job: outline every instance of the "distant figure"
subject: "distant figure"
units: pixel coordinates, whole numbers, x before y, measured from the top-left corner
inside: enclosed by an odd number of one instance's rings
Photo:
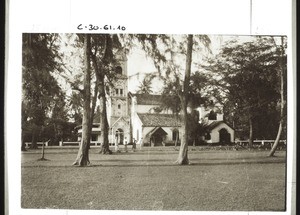
[[[132,149],[135,153],[136,147],[136,140],[134,138],[133,141]]]
[[[154,147],[154,143],[153,138],[151,135],[150,142],[150,146],[153,147]]]
[[[115,152],[120,152],[119,148],[118,139],[116,139],[115,142]]]
[[[124,140],[124,144],[125,152],[128,152],[127,147],[128,142],[127,141],[127,137],[125,137]]]
[[[140,147],[141,150],[143,146],[143,138],[141,138],[139,143]]]

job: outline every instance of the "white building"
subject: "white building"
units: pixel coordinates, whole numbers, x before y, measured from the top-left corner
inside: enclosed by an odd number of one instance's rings
[[[127,67],[127,59],[125,54],[120,50],[117,54],[119,63],[116,65],[115,70],[117,77],[112,86],[106,89],[107,97],[107,115],[109,126],[109,140],[110,144],[124,144],[124,140],[130,143],[134,141],[138,144],[140,144],[142,139],[143,145],[149,145],[156,146],[168,144],[175,144],[175,141],[180,141],[182,133],[180,117],[173,114],[169,111],[165,111],[159,110],[162,103],[161,95],[143,94],[133,94],[128,91],[128,83],[129,83]],[[234,142],[234,130],[223,121],[222,106],[216,106],[206,107],[202,106],[196,109],[199,113],[199,123],[203,125],[206,129],[205,141],[209,143],[217,143],[222,142],[226,143],[230,142]],[[96,133],[100,134],[102,131],[94,129],[93,135],[99,137]]]
[[[213,143],[211,144],[220,143],[233,143],[234,141],[234,129],[227,124],[227,123],[223,121],[223,110],[222,112],[223,107],[221,105],[215,104],[215,105],[208,107],[201,106],[197,109],[199,112],[199,123],[205,128],[206,132],[206,134],[204,138],[207,143]]]
[[[162,102],[161,99],[162,99],[160,95],[138,94],[133,94],[129,93],[129,97],[131,102],[131,116],[132,138],[139,143],[142,137],[143,139],[143,143],[146,145],[158,146],[173,143],[175,144],[176,138],[180,139],[181,133],[180,118],[173,114],[168,111],[157,111],[157,108],[159,108]]]

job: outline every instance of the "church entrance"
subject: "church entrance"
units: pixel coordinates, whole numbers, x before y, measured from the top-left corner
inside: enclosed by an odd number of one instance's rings
[[[162,146],[167,134],[160,126],[159,128],[155,128],[151,133],[150,140],[150,145],[153,146]]]
[[[116,130],[115,139],[116,143],[120,144],[118,145],[123,144],[124,138],[124,131],[123,130],[119,128],[119,129]]]
[[[230,133],[224,128],[222,128],[219,132],[219,139],[220,143],[225,144],[229,144],[231,142],[230,139]]]

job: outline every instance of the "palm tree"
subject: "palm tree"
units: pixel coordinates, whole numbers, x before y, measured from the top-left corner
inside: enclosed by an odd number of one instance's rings
[[[140,84],[137,91],[138,94],[149,94],[153,93],[151,84],[152,84],[152,80],[157,76],[154,74],[149,73],[147,74],[146,74],[144,78]]]

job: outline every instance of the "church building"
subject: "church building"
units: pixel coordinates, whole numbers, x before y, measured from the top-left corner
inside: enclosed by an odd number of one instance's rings
[[[161,110],[162,99],[162,95],[144,94],[136,94],[129,92],[128,87],[129,81],[127,67],[127,59],[125,54],[121,50],[117,54],[118,63],[115,67],[116,77],[111,86],[106,88],[107,104],[107,116],[109,127],[109,143],[113,145],[117,143],[119,144],[131,143],[134,141],[138,144],[142,143],[146,146],[154,146],[175,145],[175,141],[179,145],[182,134],[181,122],[180,115],[176,115],[167,110]],[[201,106],[196,109],[199,113],[199,123],[204,127],[206,132],[202,139],[208,144],[221,143],[227,143],[234,142],[234,129],[223,121],[222,107],[207,107]],[[96,127],[93,134],[96,138]]]

